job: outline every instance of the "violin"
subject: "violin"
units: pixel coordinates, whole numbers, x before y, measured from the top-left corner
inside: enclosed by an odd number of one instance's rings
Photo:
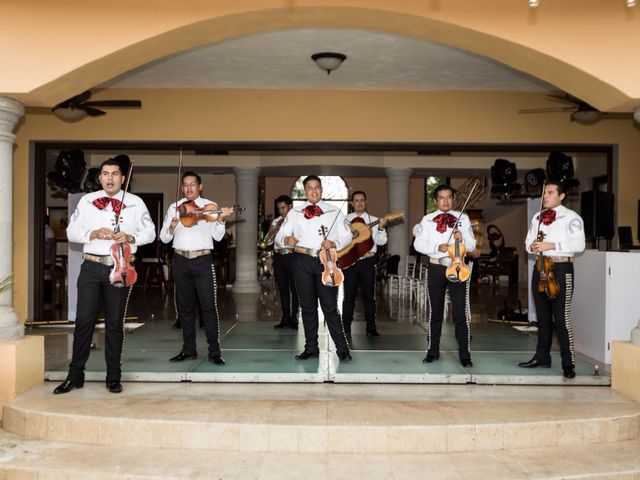
[[[453,244],[449,245],[448,250],[448,254],[451,259],[452,263],[446,270],[446,278],[450,281],[455,283],[467,281],[470,275],[470,269],[464,262],[467,250],[465,244],[456,238]]]
[[[201,221],[212,222],[218,221],[220,216],[223,212],[217,204],[213,202],[202,207],[198,207],[188,202],[179,206],[177,210],[180,221],[184,226],[189,228],[192,227]],[[234,211],[242,212],[246,209],[235,205],[231,207]]]
[[[541,297],[549,299],[555,299],[559,293],[560,288],[554,273],[554,262],[549,258],[544,256],[542,252],[539,252],[537,256],[535,266],[539,274],[539,279],[537,287],[537,290]],[[537,242],[542,242],[546,235],[540,230],[541,218],[543,212],[542,205],[539,215]],[[543,193],[546,187],[543,184]]]
[[[335,248],[322,248],[319,253],[318,256],[323,266],[323,271],[321,279],[323,285],[327,286],[338,287],[344,282],[344,275],[342,271],[338,266],[337,261],[337,253]],[[327,228],[323,225],[321,228],[323,235],[326,240],[327,232]]]
[[[351,244],[337,252],[338,260],[338,264],[341,268],[345,269],[351,266],[364,255],[370,251],[374,243],[372,237],[372,228],[378,225],[383,218],[388,221],[392,221],[404,217],[404,212],[400,210],[388,214],[381,218],[368,224],[360,217],[355,217],[351,222],[350,226],[353,237]]]
[[[110,255],[114,262],[114,266],[111,271],[109,277],[111,285],[120,288],[125,286],[129,287],[135,284],[137,280],[137,273],[135,269],[131,264],[132,251],[131,246],[127,243],[118,243],[114,242],[110,248]],[[128,188],[134,161],[131,161],[128,170],[125,187],[123,191],[121,202],[124,208],[124,198]],[[119,220],[122,207],[116,215],[114,233],[120,232]]]

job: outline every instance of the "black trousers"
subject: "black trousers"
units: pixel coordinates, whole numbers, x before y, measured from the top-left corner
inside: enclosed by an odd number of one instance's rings
[[[554,276],[560,287],[558,296],[553,299],[546,299],[538,293],[539,274],[536,268],[533,269],[532,282],[532,291],[536,310],[538,325],[538,339],[536,353],[536,359],[543,363],[551,363],[550,349],[551,351],[553,330],[556,330],[560,348],[563,368],[574,367],[574,340],[571,319],[571,305],[574,285],[573,280],[573,263],[566,263],[555,263],[554,268]]]
[[[75,381],[83,380],[85,365],[90,354],[91,342],[100,310],[104,307],[105,319],[105,344],[106,382],[119,381],[121,377],[121,369],[124,338],[124,318],[126,314],[126,308],[132,287],[117,288],[111,285],[109,278],[112,267],[89,261],[83,261],[77,283],[78,302],[76,312],[76,318],[74,331],[72,359],[69,368],[68,378]]]
[[[376,268],[377,258],[373,256],[358,261],[350,267],[343,270],[344,276],[344,295],[342,311],[344,327],[347,334],[351,334],[351,326],[353,319],[357,294],[359,288],[361,288],[365,314],[366,326],[367,331],[371,331],[376,330],[376,305],[375,296]]]
[[[305,335],[305,350],[314,353],[319,353],[318,336],[319,319],[318,314],[318,300],[332,339],[336,346],[337,354],[348,353],[349,349],[341,318],[337,306],[338,287],[324,286],[321,280],[323,268],[318,258],[302,254],[293,253],[293,262],[294,276],[301,308]]]
[[[219,317],[217,305],[217,294],[215,270],[211,256],[207,255],[191,259],[175,254],[173,261],[173,274],[175,286],[176,303],[179,317],[182,325],[183,339],[182,352],[189,355],[197,354],[195,320],[197,304],[200,308],[201,320],[203,324],[208,344],[208,351],[210,356],[220,355],[219,332]]]
[[[427,346],[428,353],[439,354],[446,292],[448,288],[451,301],[453,319],[455,327],[455,334],[458,344],[458,351],[460,360],[471,359],[470,344],[470,330],[469,326],[470,318],[469,289],[470,279],[465,282],[454,283],[446,279],[446,266],[429,263],[427,273],[427,292],[430,310]]]
[[[274,253],[273,263],[275,278],[279,291],[282,314],[281,322],[287,324],[294,325],[298,325],[298,320],[299,302],[293,275],[293,254],[282,254]]]

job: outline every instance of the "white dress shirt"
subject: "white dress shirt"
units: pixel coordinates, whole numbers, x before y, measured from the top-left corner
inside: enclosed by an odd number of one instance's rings
[[[583,220],[577,213],[561,205],[553,209],[556,213],[556,219],[549,225],[540,222],[540,231],[544,233],[546,237],[541,241],[555,243],[555,248],[542,252],[544,256],[561,256],[574,257],[576,253],[580,253],[584,251],[585,247],[585,238]],[[525,246],[528,253],[531,253],[531,244],[537,240],[539,213],[534,215],[525,241]]]
[[[110,250],[113,240],[99,239],[90,240],[91,232],[104,227],[114,229],[116,216],[111,203],[101,210],[94,205],[93,201],[102,197],[109,197],[103,189],[83,196],[80,200],[70,220],[67,230],[67,237],[70,242],[83,244],[83,252],[94,255],[105,256],[110,255]],[[135,238],[135,243],[130,245],[132,253],[136,252],[138,246],[150,243],[155,239],[155,227],[146,206],[141,198],[131,193],[126,193],[124,200],[124,208],[120,211],[119,223],[121,232],[131,235]],[[122,199],[122,191],[112,197],[118,200]]]
[[[213,249],[213,239],[219,241],[224,237],[225,231],[225,222],[208,222],[204,220],[198,222],[191,227],[186,227],[179,221],[172,235],[169,231],[169,227],[176,216],[176,203],[174,202],[169,207],[165,216],[162,228],[160,234],[160,238],[164,244],[173,241],[173,248],[178,250],[189,251],[193,251],[209,249]],[[198,196],[194,201],[199,209],[213,202]],[[189,201],[184,198],[177,202],[179,206]]]
[[[415,236],[414,245],[416,251],[435,259],[439,259],[448,256],[448,253],[439,251],[438,249],[440,244],[453,244],[455,239],[452,233],[452,228],[448,226],[445,231],[441,233],[437,231],[438,224],[432,219],[444,212],[439,210],[423,217],[422,221],[412,230]],[[461,217],[456,228],[462,233],[462,240],[465,245],[467,252],[472,252],[475,248],[476,242],[468,215],[464,213],[460,216],[460,212],[451,210],[447,212],[457,218]]]
[[[369,252],[376,253],[378,245],[381,246],[386,244],[388,240],[386,230],[380,230],[377,225],[371,228],[373,245]],[[363,219],[366,225],[368,225],[378,220],[378,217],[369,215],[366,211],[359,215],[354,212],[347,215],[347,221],[351,222],[354,218],[359,217]]]
[[[322,215],[308,219],[304,215],[304,208],[312,204],[308,202],[289,211],[285,220],[276,237],[276,242],[284,245],[284,237],[292,236],[300,240],[296,246],[316,251],[320,250],[321,244],[325,238],[322,232],[322,227],[327,232],[326,239],[336,243],[336,249],[339,250],[349,245],[352,239],[350,225],[343,213],[336,206],[320,200],[316,205],[322,209]]]

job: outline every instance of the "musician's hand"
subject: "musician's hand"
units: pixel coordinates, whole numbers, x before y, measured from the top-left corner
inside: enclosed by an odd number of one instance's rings
[[[105,227],[102,227],[102,228],[92,231],[90,235],[90,240],[98,239],[105,240],[109,240],[113,239],[114,234],[113,230],[110,229]]]
[[[384,217],[383,217],[379,220],[378,229],[380,230],[384,230],[387,223],[387,219]]]
[[[168,229],[170,234],[173,234],[177,225],[180,221],[179,217],[175,217],[172,221]]]
[[[447,244],[440,244],[438,247],[438,251],[441,253],[445,253],[448,252],[449,245]]]
[[[453,237],[459,241],[462,241],[462,234],[460,230],[456,230],[453,236],[455,236]]]
[[[294,247],[298,244],[299,240],[293,236],[288,236],[284,238],[284,244],[290,247]]]
[[[124,243],[128,243],[129,239],[129,235],[127,233],[123,232],[120,232],[113,234],[113,240],[118,244]]]
[[[555,243],[548,242],[534,241],[531,245],[531,251],[534,253],[540,253],[549,250],[555,249]]]
[[[321,246],[323,249],[330,248],[328,249],[334,248],[334,250],[337,246],[335,242],[328,240],[324,240],[321,245]]]
[[[222,213],[219,216],[218,221],[223,222],[221,221],[225,221],[226,217],[227,217],[233,214],[235,210],[234,208],[224,207],[221,208]]]

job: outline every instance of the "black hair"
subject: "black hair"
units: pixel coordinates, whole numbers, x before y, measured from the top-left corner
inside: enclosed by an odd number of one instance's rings
[[[448,184],[442,184],[435,188],[435,189],[433,193],[433,198],[437,200],[438,196],[438,194],[442,191],[446,190],[450,190],[455,196],[456,192],[457,191]]]
[[[184,179],[187,177],[195,177],[199,186],[202,182],[201,177],[196,173],[192,171],[187,171],[183,173],[181,178],[181,182],[184,182]]]
[[[303,187],[306,187],[306,184],[310,181],[314,180],[318,182],[321,186],[321,180],[318,176],[314,175],[308,175],[303,181]]]
[[[356,194],[360,194],[363,195],[365,200],[367,199],[366,193],[364,191],[358,190],[356,191],[354,191],[351,195],[351,201],[353,201],[354,197]]]
[[[100,170],[102,173],[103,168],[106,166],[117,166],[121,174],[121,175],[125,175],[126,173],[127,172],[123,171],[123,166],[120,161],[116,158],[111,158],[102,162],[100,166]]]
[[[550,179],[546,181],[546,186],[551,185],[555,185],[557,188],[558,195],[565,194],[565,196],[567,192],[567,188],[565,184],[560,180]]]
[[[276,198],[276,204],[280,203],[284,203],[287,205],[291,205],[294,203],[293,202],[290,196],[286,195],[280,195],[280,196]]]

